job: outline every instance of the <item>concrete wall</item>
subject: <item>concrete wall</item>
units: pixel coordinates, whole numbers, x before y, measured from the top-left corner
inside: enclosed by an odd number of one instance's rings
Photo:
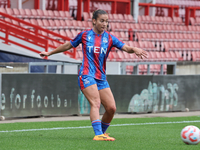
[[[20,8],[27,9],[25,8],[30,9],[34,9],[34,0],[12,0],[10,1],[11,5],[11,8]]]
[[[178,62],[176,68],[176,75],[200,75],[200,62]],[[0,73],[10,73],[8,72],[17,73],[15,72],[22,73],[28,73],[28,63],[0,63],[0,66],[4,66],[6,65],[11,66],[14,68],[12,69],[7,68],[3,67],[0,67]],[[106,71],[107,75],[120,75],[121,73],[121,63],[119,62],[107,62]],[[66,65],[64,69],[64,74],[77,74],[78,72],[78,66],[76,65]],[[56,73],[61,73],[61,66],[58,66]]]
[[[28,63],[0,63],[0,73],[28,73]],[[4,66],[11,66],[14,68],[7,68]]]
[[[200,62],[178,62],[177,64],[176,71],[176,75],[199,75],[200,73]]]
[[[34,0],[30,0],[22,2],[22,8],[25,9],[34,9],[34,2],[35,4]]]

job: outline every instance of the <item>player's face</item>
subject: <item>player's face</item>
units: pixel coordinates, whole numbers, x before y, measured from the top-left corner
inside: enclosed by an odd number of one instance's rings
[[[95,32],[97,32],[97,34],[102,34],[104,31],[105,30],[107,29],[108,21],[108,15],[106,14],[101,14],[103,15],[98,15],[98,18],[95,20],[94,18],[93,21]]]

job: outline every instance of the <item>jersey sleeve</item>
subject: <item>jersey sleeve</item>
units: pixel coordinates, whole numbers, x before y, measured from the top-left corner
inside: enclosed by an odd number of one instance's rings
[[[125,44],[126,43],[124,43],[119,39],[113,35],[111,34],[113,45],[115,47],[116,47],[121,50],[122,48]]]
[[[81,42],[82,44],[82,37],[83,31],[79,33],[78,33],[76,37],[74,39],[70,40],[70,42],[73,47],[77,47]]]

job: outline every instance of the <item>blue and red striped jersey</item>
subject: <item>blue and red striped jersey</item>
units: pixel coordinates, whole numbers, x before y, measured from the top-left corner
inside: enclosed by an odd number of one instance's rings
[[[121,49],[124,45],[124,43],[116,37],[108,32],[107,31],[103,31],[105,32],[101,34],[96,34],[92,29],[88,30],[85,30],[81,32],[72,40],[70,42],[73,47],[77,47],[81,42],[82,44],[83,60],[78,75],[86,75],[91,76],[97,79],[102,80],[106,80],[106,60],[108,56],[110,51],[113,46],[119,48],[117,49]]]

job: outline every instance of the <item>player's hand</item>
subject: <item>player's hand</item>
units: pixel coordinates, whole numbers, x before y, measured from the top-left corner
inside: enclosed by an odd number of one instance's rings
[[[148,53],[145,51],[139,48],[135,47],[134,49],[134,53],[140,58],[143,59],[144,58],[148,58]]]
[[[39,55],[42,57],[49,56],[49,52],[42,51]]]

